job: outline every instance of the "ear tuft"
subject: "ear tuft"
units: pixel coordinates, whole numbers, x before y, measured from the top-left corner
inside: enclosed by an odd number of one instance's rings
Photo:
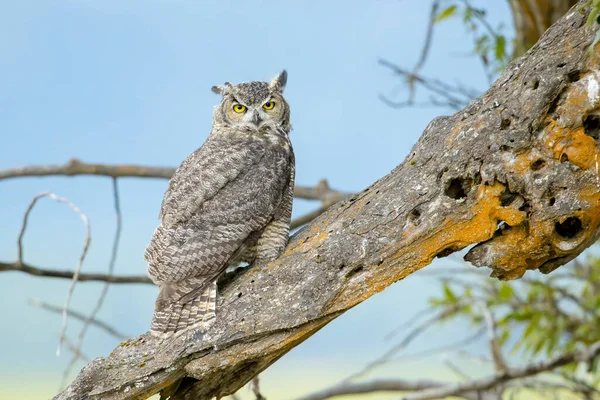
[[[230,89],[232,85],[228,82],[225,82],[224,85],[217,85],[212,87],[211,90],[213,93],[218,94],[225,95]]]
[[[283,92],[283,90],[285,87],[287,80],[287,72],[286,70],[282,70],[277,76],[273,78],[269,85],[270,88]]]

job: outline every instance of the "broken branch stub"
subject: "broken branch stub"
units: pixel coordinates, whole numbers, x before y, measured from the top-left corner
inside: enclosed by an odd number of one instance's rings
[[[573,9],[547,31],[538,44],[520,59],[512,63],[487,93],[460,112],[431,122],[403,164],[360,194],[338,203],[293,236],[283,256],[269,265],[253,267],[220,288],[216,322],[206,333],[195,332],[162,342],[147,335],[122,343],[109,357],[95,360],[84,368],[72,385],[55,399],[138,399],[167,389],[174,399],[206,399],[233,393],[253,377],[337,316],[398,280],[429,264],[434,259],[475,244],[465,257],[475,265],[491,267],[493,276],[503,279],[519,278],[528,269],[552,270],[578,255],[598,237],[600,206],[600,180],[597,167],[600,106],[597,55],[589,56],[588,47],[596,33],[584,26],[585,16]]]

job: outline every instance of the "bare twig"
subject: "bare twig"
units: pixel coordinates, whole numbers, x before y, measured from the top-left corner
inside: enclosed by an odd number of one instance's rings
[[[417,359],[426,357],[430,355],[439,354],[451,350],[455,350],[463,346],[471,344],[478,339],[485,333],[485,329],[481,329],[472,335],[470,335],[458,341],[453,342],[447,345],[432,348],[418,352],[404,355],[392,359],[389,361],[395,361],[411,359]]]
[[[60,355],[61,348],[66,334],[68,320],[67,315],[70,302],[77,281],[91,241],[91,232],[88,218],[79,208],[67,199],[58,196],[50,192],[45,192],[34,197],[27,209],[24,216],[22,227],[18,240],[18,264],[23,265],[23,246],[22,242],[26,229],[29,216],[33,208],[40,198],[47,197],[57,202],[65,204],[75,212],[81,219],[85,228],[85,238],[83,247],[78,264],[72,276],[72,283],[69,289],[66,301],[64,306],[62,319],[63,321],[59,344],[57,350],[57,356]]]
[[[91,175],[114,177],[158,178],[169,179],[176,170],[172,167],[158,167],[131,165],[118,165],[96,164],[85,163],[73,157],[68,163],[61,165],[47,165],[27,166],[9,169],[0,171],[0,180],[19,177],[62,176]]]
[[[90,321],[90,324],[99,328],[103,330],[117,339],[121,341],[131,336],[123,333],[114,328],[107,323],[96,318],[95,318]],[[55,313],[62,314],[63,310],[62,308],[51,304],[46,303],[38,299],[29,299],[29,303],[34,306],[42,309],[48,311]],[[79,312],[70,309],[68,312],[68,316],[81,321],[85,321],[89,317]]]
[[[255,400],[266,400],[266,398],[261,394],[259,377],[257,374],[251,381],[250,386],[252,391],[255,396]]]
[[[482,398],[478,394],[496,388],[504,383],[518,379],[536,375],[575,362],[589,361],[600,355],[600,341],[587,348],[579,351],[563,354],[550,359],[516,368],[509,368],[500,374],[456,384],[447,384],[435,381],[378,380],[369,382],[355,383],[346,382],[303,397],[298,400],[324,400],[337,396],[363,394],[384,391],[396,391],[405,392],[410,391],[415,393],[403,397],[404,400],[420,400],[444,398],[451,396],[458,396],[466,398]]]
[[[7,179],[25,177],[58,176],[68,176],[89,175],[102,176],[116,178],[126,177],[170,179],[176,169],[172,167],[156,167],[150,166],[128,165],[92,164],[83,162],[73,157],[68,163],[60,165],[47,165],[27,166],[4,170],[0,170],[0,180]],[[331,189],[328,185],[326,181],[322,180],[316,187],[304,186],[296,186],[294,194],[296,198],[311,200],[318,200],[322,202],[330,202],[332,198],[342,199],[350,194]]]
[[[111,177],[114,179],[124,177],[169,179],[177,169],[172,167],[154,167],[150,166],[95,164],[85,163],[73,157],[68,163],[61,165],[49,165],[29,166],[0,170],[0,180],[6,179],[26,177],[91,175]],[[315,218],[336,202],[348,197],[352,194],[330,188],[326,180],[321,180],[315,187],[296,185],[294,192],[296,198],[308,200],[317,200],[321,202],[321,207],[293,221],[291,225],[292,229],[298,228]],[[19,246],[19,260],[22,264],[21,252]],[[0,271],[6,270],[0,263]]]
[[[588,348],[573,352],[562,354],[547,360],[542,361],[515,368],[509,368],[503,373],[472,380],[468,382],[454,384],[450,384],[435,388],[427,389],[411,395],[405,396],[403,400],[425,400],[443,398],[467,392],[488,390],[508,381],[531,376],[576,362],[589,362],[600,355],[600,342],[596,342]]]
[[[447,367],[458,376],[464,380],[467,381],[471,380],[471,376],[470,376],[466,373],[459,367],[455,364],[451,360],[447,358],[448,359],[444,360],[444,365]]]
[[[386,391],[417,391],[432,388],[439,387],[444,384],[440,382],[427,380],[419,381],[391,380],[376,380],[371,382],[351,383],[347,383],[325,389],[300,398],[297,400],[323,400],[338,396],[362,394]]]
[[[70,271],[49,269],[38,268],[25,263],[21,263],[17,262],[10,263],[0,262],[0,272],[7,271],[18,271],[41,277],[72,279],[74,275],[74,271]],[[96,281],[107,282],[115,284],[128,284],[135,283],[152,284],[152,281],[146,276],[139,275],[123,276],[111,276],[106,274],[96,273],[80,273],[78,279],[79,282],[90,281]]]
[[[415,99],[415,78],[417,78],[418,73],[426,61],[431,45],[433,34],[433,28],[438,11],[439,5],[439,0],[434,0],[431,7],[430,15],[426,33],[424,45],[423,45],[420,57],[416,64],[410,73],[406,75],[406,79],[409,89],[409,97],[407,102],[414,105]],[[383,97],[384,101],[388,100]]]
[[[76,360],[81,360],[85,362],[89,362],[90,358],[83,353],[82,353],[81,349],[77,348],[66,336],[63,339],[64,344],[67,349],[71,352],[72,352],[73,356]]]
[[[293,230],[311,221],[323,213],[326,209],[326,207],[319,207],[319,208],[306,214],[295,219],[291,221],[290,226],[290,230]]]
[[[431,317],[427,319],[422,323],[411,330],[400,342],[389,349],[382,355],[368,364],[359,371],[344,379],[342,382],[348,382],[360,377],[371,371],[373,369],[390,361],[391,357],[407,347],[409,344],[423,332],[441,320],[456,312],[459,306],[457,305],[437,313]]]
[[[492,27],[487,19],[483,17],[482,13],[471,5],[469,0],[461,0],[465,7],[473,11],[473,15],[482,25],[488,32],[492,37],[496,38],[500,36],[500,34]]]
[[[571,374],[566,373],[557,371],[554,374],[567,381],[573,384],[576,387],[570,387],[571,390],[581,391],[585,393],[594,393],[600,396],[600,388],[596,387],[592,384]]]
[[[451,109],[460,109],[477,97],[475,90],[462,86],[453,86],[439,80],[422,76],[414,72],[409,71],[391,62],[384,59],[380,59],[378,64],[389,69],[396,75],[408,81],[413,87],[417,84],[421,85],[431,93],[430,103],[425,103],[424,105],[440,107],[447,107]],[[380,94],[380,99],[390,106],[396,108],[416,105],[414,98],[409,96],[409,100],[398,102],[389,99]]]
[[[113,197],[116,221],[116,228],[111,255],[109,263],[108,273],[109,277],[113,275],[117,256],[122,226],[122,217],[121,213],[117,178],[113,177],[112,181]],[[81,351],[84,339],[91,322],[94,320],[102,305],[106,296],[110,284],[109,282],[105,282],[95,307],[89,316],[85,320],[82,328],[79,334],[76,347],[77,353]],[[65,386],[71,370],[77,361],[77,357],[72,357],[63,374],[61,389]]]
[[[484,301],[480,301],[479,303],[484,319],[488,335],[490,350],[493,359],[496,372],[500,374],[507,370],[507,365],[505,360],[502,354],[502,350],[498,340],[497,334],[496,332],[497,326],[494,318],[492,312]]]

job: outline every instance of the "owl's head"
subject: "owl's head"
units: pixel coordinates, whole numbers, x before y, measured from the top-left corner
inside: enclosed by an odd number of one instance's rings
[[[223,96],[220,104],[215,107],[214,116],[214,123],[243,130],[256,132],[261,131],[277,130],[290,131],[290,113],[289,106],[282,95],[287,79],[287,74],[285,70],[280,73],[270,82],[262,82],[258,81],[246,82],[235,85],[228,82],[221,86],[212,86],[212,91]]]

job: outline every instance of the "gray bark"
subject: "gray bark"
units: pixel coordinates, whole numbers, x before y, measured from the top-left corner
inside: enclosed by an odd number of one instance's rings
[[[431,122],[404,162],[392,172],[355,197],[335,204],[324,214],[294,235],[283,256],[269,265],[252,267],[222,287],[217,307],[217,321],[205,334],[199,332],[160,342],[146,334],[121,344],[107,358],[97,359],[84,368],[74,382],[55,399],[143,399],[168,387],[173,399],[206,399],[232,393],[269,365],[342,313],[393,283],[429,264],[433,259],[475,244],[465,257],[474,264],[491,267],[493,276],[503,279],[519,278],[528,268],[547,273],[578,255],[599,236],[600,205],[597,140],[600,133],[598,57],[587,50],[596,32],[584,25],[585,15],[573,9],[557,22],[528,53],[511,64],[483,96],[453,116],[438,118]]]

